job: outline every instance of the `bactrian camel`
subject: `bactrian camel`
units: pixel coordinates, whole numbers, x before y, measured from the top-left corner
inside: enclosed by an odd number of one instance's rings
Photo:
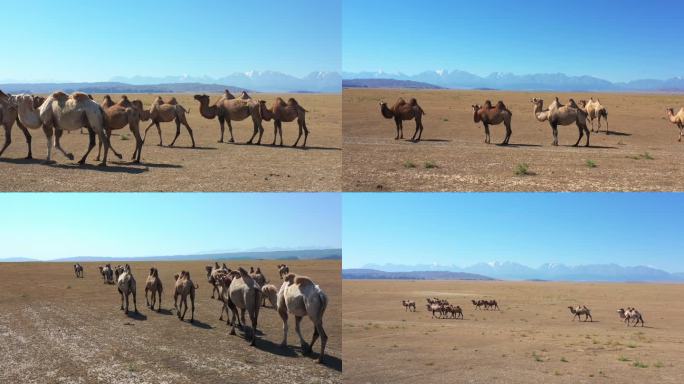
[[[176,125],[176,134],[169,147],[173,147],[180,134],[181,124],[185,126],[191,138],[192,144],[192,148],[195,148],[195,142],[192,130],[187,121],[186,116],[189,112],[173,98],[168,102],[164,103],[160,96],[153,103],[149,111],[149,117],[151,122],[144,132],[143,142],[144,142],[148,131],[153,125],[156,126],[160,141],[158,146],[163,146],[162,136],[161,132],[160,123],[175,121]]]
[[[214,105],[209,105],[210,101],[209,96],[205,95],[194,95],[194,97],[200,104],[200,113],[204,118],[209,119],[218,118],[220,129],[220,136],[218,142],[224,142],[225,123],[228,125],[230,136],[229,142],[235,142],[233,134],[232,121],[241,121],[251,117],[253,124],[253,135],[247,143],[252,144],[257,134],[260,134],[256,144],[261,144],[261,139],[263,135],[259,103],[249,97],[245,92],[237,100],[227,89],[226,92]]]
[[[278,293],[278,312],[283,322],[283,339],[280,346],[287,347],[288,319],[288,314],[295,315],[295,330],[300,339],[300,344],[305,355],[309,353],[320,335],[321,340],[321,350],[318,359],[319,364],[323,361],[327,341],[328,337],[323,327],[323,318],[328,302],[328,298],[321,288],[310,279],[303,276],[297,276],[293,274],[289,274],[284,277],[284,281]],[[314,331],[311,343],[307,345],[301,333],[300,326],[301,321],[304,316],[308,316],[314,326]]]
[[[292,147],[296,147],[303,133],[304,133],[304,141],[302,147],[305,148],[309,132],[305,118],[307,110],[300,106],[294,98],[289,98],[286,103],[282,98],[278,97],[269,109],[266,105],[266,101],[260,99],[260,112],[263,120],[267,121],[274,120],[274,139],[271,145],[275,146],[277,136],[280,136],[280,146],[283,146],[282,131],[282,122],[291,122],[296,120],[299,128],[299,135]]]
[[[252,325],[251,330],[251,338],[250,345],[255,345],[256,341],[257,331],[258,317],[261,304],[261,287],[252,278],[246,270],[241,267],[238,270],[239,276],[234,277],[228,289],[228,293],[230,300],[235,307],[231,309],[233,313],[233,319],[230,334],[235,336],[235,320],[238,315],[237,309],[241,310],[240,317],[244,325],[245,321],[245,311],[248,312]]]
[[[418,104],[416,98],[411,98],[408,103],[403,98],[399,98],[395,104],[390,108],[388,108],[387,103],[383,101],[380,104],[381,112],[384,117],[388,119],[394,119],[397,133],[394,140],[403,139],[403,121],[409,121],[415,119],[416,123],[416,130],[411,140],[412,141],[417,142],[421,140],[422,132],[423,131],[422,116],[426,114]]]
[[[581,319],[580,315],[585,315],[585,320],[584,318],[585,323],[589,318],[593,323],[593,319],[590,312],[590,309],[585,306],[575,306],[577,307],[568,306],[568,307],[570,311],[573,315],[573,317],[572,321],[574,321],[576,317],[578,320],[582,320]]]
[[[142,104],[139,100],[133,102],[129,101],[126,95],[122,95],[122,99],[117,103],[113,103],[109,95],[106,95],[101,105],[105,113],[106,131],[107,135],[111,142],[112,131],[122,129],[127,125],[134,136],[136,144],[136,148],[131,158],[136,163],[140,163],[141,152],[143,144],[143,140],[140,134],[139,125],[141,120]],[[120,156],[111,144],[109,146],[115,155]],[[102,143],[100,141],[97,160],[99,160]]]
[[[194,284],[191,280],[189,271],[183,271],[179,274],[174,275],[175,280],[174,299],[174,307],[176,310],[178,318],[183,321],[188,308],[187,298],[190,297],[191,305],[191,318],[190,323],[194,323],[194,313],[195,307],[194,303],[195,297],[195,291],[199,286]],[[178,304],[178,298],[180,295],[180,304]]]
[[[158,269],[153,267],[152,267],[146,281],[145,292],[146,303],[148,307],[152,310],[154,310],[157,294],[159,297],[159,302],[157,306],[157,311],[160,312],[161,308],[161,300],[163,291],[163,287],[160,277],[159,279]],[[151,294],[151,300],[148,300],[148,292],[152,293]]]
[[[598,133],[601,129],[601,119],[604,118],[606,125],[606,135],[610,134],[608,127],[608,113],[606,108],[601,104],[599,99],[594,100],[592,96],[588,102],[585,100],[580,100],[579,104],[587,113],[589,119],[591,123],[591,132],[594,132],[594,120],[598,118],[598,127],[596,131]]]
[[[10,96],[5,94],[0,90],[0,124],[5,128],[5,142],[0,152],[0,157],[11,143],[11,134],[13,126],[15,122],[25,136],[28,149],[28,153],[25,159],[32,159],[32,146],[31,148],[32,137],[29,131],[21,122],[18,117],[18,111],[17,106],[10,105],[10,103],[3,101],[3,99],[7,100]],[[33,96],[34,104],[34,108],[38,108],[45,100],[45,98],[38,96]]]
[[[483,122],[485,132],[485,144],[491,144],[489,125],[497,125],[504,123],[506,130],[506,135],[501,145],[508,145],[512,133],[511,126],[512,113],[505,105],[502,101],[499,101],[496,106],[492,106],[491,101],[487,100],[482,107],[476,104],[472,105],[473,111],[473,118],[475,123]]]
[[[121,310],[124,310],[124,296],[125,298],[125,314],[128,314],[129,310],[129,295],[132,295],[133,299],[135,313],[138,313],[137,309],[136,296],[136,282],[131,272],[130,266],[127,263],[124,268],[122,273],[118,276],[117,283],[117,289],[121,296]]]
[[[675,116],[674,109],[670,108],[666,109],[667,116],[670,122],[678,127],[680,131],[679,140],[677,141],[682,142],[682,137],[684,133],[684,107],[679,110],[679,111]]]
[[[626,325],[629,326],[633,318],[634,321],[634,327],[636,327],[640,322],[642,327],[644,326],[644,321],[642,316],[640,312],[634,308],[628,307],[627,310],[621,308],[617,311],[620,318],[623,319]]]
[[[574,146],[578,146],[585,133],[587,137],[585,146],[589,146],[589,141],[590,133],[586,124],[588,115],[586,111],[582,110],[571,98],[568,105],[562,105],[556,97],[554,101],[549,107],[547,111],[543,109],[544,100],[534,98],[531,103],[535,104],[534,114],[538,121],[548,121],[552,129],[553,137],[553,141],[552,145],[558,146],[558,126],[576,124],[579,130],[579,137]]]
[[[74,265],[74,271],[77,279],[78,278],[83,278],[84,276],[83,272],[84,270],[82,266],[78,263]]]

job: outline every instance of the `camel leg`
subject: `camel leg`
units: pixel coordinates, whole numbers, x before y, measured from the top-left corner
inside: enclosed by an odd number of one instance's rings
[[[180,317],[180,312],[179,310],[177,301],[178,297],[178,293],[176,292],[174,292],[174,307],[177,313],[177,316]]]
[[[241,308],[240,311],[240,317],[242,324],[246,324],[245,313],[246,309],[245,308]]]
[[[53,144],[54,146],[53,137],[53,130],[52,126],[48,125],[43,125],[43,130],[46,136],[47,146],[47,157],[45,161],[44,160],[44,164],[50,164],[54,163],[51,158],[52,150]]]
[[[88,128],[89,140],[89,144],[88,149],[84,155],[78,163],[82,165],[85,164],[87,156],[95,145],[95,133],[92,129]]]
[[[108,129],[106,133],[107,136],[110,144],[110,148],[113,152],[118,158],[122,158],[121,154],[117,152],[111,144],[111,139],[112,133],[111,129]],[[96,157],[96,161],[100,161],[101,151],[103,142],[100,139],[98,147],[98,156]]]
[[[258,307],[253,310],[248,311],[250,319],[252,326],[251,330],[252,336],[250,344],[253,347],[256,343],[257,334],[258,312],[257,312],[259,308]]]
[[[260,146],[262,138],[264,131],[264,129],[261,123],[261,118],[259,117],[253,117],[253,119],[254,131],[259,133],[259,136],[257,141],[256,144]]]
[[[584,135],[583,129],[582,128],[579,123],[577,124],[579,132],[579,136],[577,142],[572,146],[576,147],[580,144],[579,143]]]
[[[219,116],[218,118],[220,126],[220,137],[218,141],[219,143],[223,143],[224,138],[225,122],[224,118],[223,116]]]
[[[298,137],[294,144],[293,143],[292,147],[296,147],[301,137],[303,132],[303,128],[302,127],[301,122],[298,122],[298,126],[299,132]]]
[[[136,291],[133,291],[132,296],[133,296],[134,310],[135,313],[138,313],[137,307],[136,296]]]
[[[400,139],[404,139],[403,134],[403,122],[400,118],[399,120],[399,125],[400,135]]]
[[[176,141],[180,134],[180,130],[181,124],[178,118],[175,120],[176,126],[176,133],[174,138],[169,146],[169,147],[173,147]]]
[[[682,137],[684,133],[684,124],[677,124],[679,125],[680,133],[679,140],[677,141],[681,142],[682,141]]]
[[[278,313],[283,323],[283,339],[281,342],[280,346],[282,347],[286,347],[287,345],[288,323],[288,314],[286,309],[279,305],[277,308]]]
[[[32,137],[27,128],[17,119],[17,125],[22,131],[26,139],[27,144],[28,148],[28,154],[25,159],[32,159]]]
[[[483,122],[484,127],[485,131],[485,144],[490,144],[490,133],[489,126],[488,124]]]
[[[125,309],[124,313],[127,314],[129,313],[129,293],[131,292],[129,292],[125,294]]]
[[[416,119],[416,126],[414,134],[412,137],[411,141],[414,142],[416,142],[416,138],[418,134],[419,128],[420,126],[419,119]]]
[[[150,303],[148,299],[148,290],[146,287],[145,291],[145,295],[146,303],[147,307],[150,307]]]
[[[196,144],[195,143],[193,132],[191,128],[187,122],[187,121],[183,116],[183,120],[181,122],[185,127],[189,134],[192,142],[192,148],[195,148]]]
[[[277,120],[274,119],[274,136],[272,144],[272,146],[275,146],[276,144],[277,135],[278,129]]]
[[[63,136],[63,131],[60,129],[56,129],[55,132],[55,147],[62,152],[64,156],[68,158],[69,160],[73,160],[74,158],[73,154],[69,152],[67,152],[61,147],[61,143],[60,141],[62,134]]]
[[[399,121],[395,118],[396,131],[395,140],[399,140],[400,125]]]
[[[145,130],[144,132],[143,141],[143,143],[146,139],[147,134],[149,130],[155,123],[154,121],[152,122],[151,122]]]
[[[11,143],[11,126],[5,125],[5,142],[3,147],[0,151],[0,156],[2,156],[2,155],[6,149]]]
[[[230,139],[229,141],[230,143],[234,143],[235,141],[233,136],[233,132],[231,120],[230,119],[226,119],[226,123],[228,126],[230,135]]]
[[[424,128],[422,123],[422,119],[421,118],[419,125],[420,131],[419,129],[417,141],[420,142],[422,137],[422,133]]]
[[[258,133],[258,128],[256,122],[256,120],[253,120],[253,134],[250,139],[251,140],[247,141],[247,144],[253,144],[254,139]]]
[[[157,304],[157,310],[159,313],[161,309],[162,297],[162,293],[160,290],[158,293],[159,300]]]
[[[302,350],[304,354],[307,354],[311,352],[311,348],[305,341],[301,333],[301,329],[300,328],[302,317],[300,316],[295,316],[295,330],[300,339],[300,343]]]
[[[558,129],[557,124],[553,123],[551,123],[553,138],[552,146],[558,146]]]
[[[585,132],[587,140],[586,141],[585,147],[589,147],[590,143],[590,132],[585,123],[584,123],[582,124],[581,125],[581,129]]]
[[[500,144],[503,145],[505,145],[504,146],[509,144],[510,137],[512,133],[510,122],[505,122],[506,131],[506,135],[504,141]]]
[[[141,159],[141,153],[143,145],[143,141],[140,134],[139,126],[136,125],[135,127],[130,127],[130,129],[136,141],[136,150],[133,155],[131,159],[135,163],[140,163]]]
[[[278,121],[278,130],[280,141],[280,146],[283,146],[283,140],[282,125],[282,121]]]
[[[194,301],[195,297],[194,292],[192,292],[190,293],[191,305],[191,318],[190,322],[193,323],[194,323],[194,314],[195,308]]]
[[[120,293],[121,299],[121,303],[120,310],[124,310],[124,305],[123,307],[124,301],[124,297],[123,292],[119,289],[117,287],[118,292]]]
[[[309,132],[308,128],[306,124],[305,120],[302,120],[302,124],[304,132],[304,142],[302,146],[302,148],[305,148]]]

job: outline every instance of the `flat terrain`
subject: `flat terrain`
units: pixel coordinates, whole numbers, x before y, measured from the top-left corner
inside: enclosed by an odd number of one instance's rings
[[[40,163],[46,158],[46,139],[41,129],[32,130],[34,160],[24,160],[27,150],[23,133],[15,125],[12,135],[12,143],[0,160],[0,190],[5,191],[339,191],[341,172],[340,96],[315,94],[278,95],[254,93],[252,98],[267,100],[269,106],[276,96],[296,98],[309,112],[306,116],[310,133],[306,150],[291,148],[298,135],[297,122],[283,124],[283,136],[285,147],[272,147],[273,135],[273,122],[263,122],[265,131],[261,146],[243,145],[251,137],[253,130],[251,119],[232,123],[236,144],[217,143],[220,131],[218,120],[207,120],[199,114],[199,104],[191,94],[162,95],[166,101],[173,95],[189,111],[188,121],[194,132],[197,148],[192,150],[190,137],[183,126],[174,148],[166,147],[174,139],[176,128],[174,122],[161,123],[164,147],[160,147],[156,127],[150,129],[142,154],[142,165],[128,164],[135,147],[135,141],[128,127],[114,132],[112,143],[115,149],[123,155],[123,160],[119,160],[110,153],[110,167],[104,169],[96,166],[97,151],[92,152],[87,165],[81,167],[76,163],[87,150],[89,136],[76,131],[63,134],[62,147],[74,154],[75,160],[71,161],[58,152],[53,155],[56,165],[47,166]],[[129,94],[130,99],[141,99],[147,109],[157,95],[141,95]],[[211,95],[211,103],[217,101],[218,95]],[[141,122],[143,131],[150,122]],[[103,95],[93,95],[99,103]],[[226,127],[225,140],[231,138]],[[112,95],[115,102],[120,99],[119,95]]]
[[[429,91],[374,89],[345,89],[343,93],[343,190],[348,191],[684,191],[684,143],[678,143],[679,130],[666,119],[665,107],[675,108],[675,114],[684,104],[684,96],[625,94],[565,94],[468,91]],[[552,147],[552,132],[548,122],[538,122],[533,115],[532,97],[543,98],[547,107],[556,95],[565,104],[571,97],[578,100],[598,97],[608,110],[610,133],[591,134],[590,148],[571,148],[579,136],[576,125],[559,127],[559,147]],[[380,115],[379,101],[384,100],[391,106],[400,96],[406,98],[415,97],[425,111],[423,142],[413,143],[406,140],[395,141],[395,124]],[[513,113],[511,145],[504,147],[498,146],[505,136],[504,125],[490,127],[493,145],[484,144],[484,127],[474,123],[471,105],[484,103],[486,99],[503,101]],[[415,122],[404,122],[404,139],[411,139],[415,129]],[[530,175],[519,176],[515,173],[519,164],[527,164]]]
[[[0,264],[0,356],[0,383],[238,383],[242,382],[267,383],[341,383],[341,296],[340,265],[338,261],[288,262],[291,271],[311,277],[329,295],[329,303],[324,319],[324,326],[329,337],[324,364],[317,364],[313,358],[317,357],[317,342],[312,356],[302,356],[292,317],[288,341],[289,348],[281,348],[282,322],[274,309],[264,307],[260,312],[258,328],[261,332],[256,347],[250,347],[239,329],[236,336],[228,335],[229,327],[219,319],[220,302],[210,299],[211,290],[204,271],[205,262],[176,262],[132,263],[133,273],[137,281],[137,301],[140,314],[127,316],[119,310],[120,298],[115,286],[103,284],[95,263],[85,263],[85,279],[75,279],[72,265],[66,263],[24,264]],[[190,310],[184,323],[179,320],[173,307],[173,274],[187,269],[199,287],[196,299],[195,324],[189,323]],[[161,313],[153,312],[146,308],[144,294],[145,280],[152,265],[158,266],[164,287]],[[273,283],[280,286],[275,262],[268,261],[227,262],[230,267],[258,265]],[[313,331],[310,320],[304,318],[301,331],[309,341]]]
[[[681,356],[684,352],[684,330],[681,325],[684,308],[680,302],[684,287],[680,285],[620,284],[582,284],[527,282],[500,282],[354,281],[344,280],[343,330],[345,363],[344,372],[345,382],[362,383],[559,383],[679,383],[684,373]],[[464,320],[432,319],[425,306],[425,297],[440,297],[464,308]],[[615,311],[622,306],[636,306],[644,316],[646,327],[625,327]],[[594,322],[573,322],[567,306],[584,304],[592,310]],[[501,311],[475,311],[470,299],[497,299]],[[416,300],[417,312],[405,312],[401,304],[402,299]]]

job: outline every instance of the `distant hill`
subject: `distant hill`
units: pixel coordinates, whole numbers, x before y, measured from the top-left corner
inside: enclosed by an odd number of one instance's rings
[[[342,257],[342,249],[322,249],[320,250],[300,250],[266,251],[226,252],[201,254],[134,257],[129,256],[111,257],[83,256],[54,259],[47,262],[96,262],[112,260],[121,261],[149,261],[212,260],[249,259],[288,260],[340,260]],[[0,262],[37,262],[41,260],[21,258],[9,258],[5,259],[0,259]]]
[[[391,88],[414,89],[445,89],[442,87],[427,83],[409,80],[383,79],[350,79],[348,80],[342,80],[342,84],[343,88]]]
[[[0,89],[5,92],[17,94],[22,93],[48,94],[57,91],[62,91],[68,93],[72,93],[77,91],[87,93],[94,94],[111,93],[109,94],[122,93],[132,94],[139,93],[223,93],[225,89],[229,89],[232,93],[238,93],[244,90],[250,92],[250,90],[229,85],[197,83],[176,83],[145,85],[138,85],[115,82],[98,82],[94,83],[26,83],[0,84]]]
[[[490,280],[495,280],[489,277],[475,274],[458,272],[434,271],[391,272],[387,272],[373,269],[342,269],[342,275],[343,279],[351,279],[366,280],[370,279],[377,280]]]

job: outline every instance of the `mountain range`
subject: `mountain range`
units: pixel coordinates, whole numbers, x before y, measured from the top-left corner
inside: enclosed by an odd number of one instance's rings
[[[372,84],[369,82],[364,83],[357,81],[362,79],[373,80],[376,85],[381,79],[385,82],[390,80],[413,81],[439,87],[455,89],[493,89],[517,91],[584,91],[639,92],[684,92],[684,78],[678,77],[663,80],[653,79],[642,79],[625,82],[613,82],[591,76],[571,76],[561,73],[542,73],[521,75],[497,72],[483,77],[465,71],[455,70],[451,71],[443,70],[432,70],[413,75],[407,75],[402,73],[370,72],[343,72],[342,77],[345,83],[349,80],[356,80],[356,87]]]
[[[118,261],[142,261],[207,260],[251,259],[286,260],[341,260],[342,256],[342,249],[302,249],[299,250],[257,251],[245,251],[206,253],[182,255],[167,255],[136,257],[128,256],[113,257],[91,256],[78,256],[48,260],[41,260],[26,258],[0,258],[0,262],[39,262],[43,261],[52,262],[98,262],[115,260]]]
[[[465,267],[433,265],[403,265],[391,264],[379,265],[371,264],[363,266],[364,269],[371,269],[394,273],[403,273],[417,271],[459,272],[480,275],[503,280],[538,280],[561,281],[593,281],[616,282],[684,282],[684,273],[672,273],[649,266],[622,266],[615,264],[597,264],[570,266],[556,263],[548,263],[535,268],[512,262],[491,262],[489,263],[480,263]]]
[[[130,94],[141,93],[223,93],[225,89],[229,89],[232,93],[239,93],[244,90],[249,92],[252,90],[249,89],[226,85],[207,83],[178,83],[146,84],[136,85],[127,83],[115,82],[98,82],[94,83],[20,83],[0,84],[0,89],[6,92],[15,94],[26,93],[47,94],[59,90],[63,91],[67,93],[72,93],[77,91],[91,94],[106,93],[112,94],[117,93],[126,93]]]
[[[373,280],[495,280],[489,277],[475,274],[458,272],[434,271],[391,272],[369,269],[344,269],[342,272],[342,279]]]

